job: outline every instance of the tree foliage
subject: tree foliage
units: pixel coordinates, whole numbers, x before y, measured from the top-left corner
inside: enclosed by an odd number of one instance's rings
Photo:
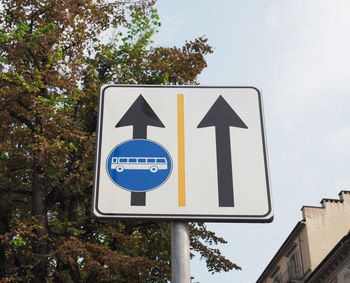
[[[213,51],[204,37],[187,42],[181,47],[152,47],[151,38],[160,23],[153,1],[57,0],[0,0],[0,162],[0,282],[168,282],[170,275],[170,237],[169,224],[164,222],[151,223],[110,221],[99,221],[91,218],[91,195],[93,175],[98,88],[105,83],[131,84],[196,84],[196,78],[206,65],[204,56]],[[191,247],[206,260],[209,271],[217,272],[240,268],[221,255],[220,251],[209,246],[226,242],[207,229],[203,223],[193,223],[191,227]]]

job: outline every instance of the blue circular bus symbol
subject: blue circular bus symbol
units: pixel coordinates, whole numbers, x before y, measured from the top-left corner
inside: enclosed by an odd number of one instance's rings
[[[106,165],[108,174],[111,180],[118,186],[124,189],[135,192],[145,192],[156,188],[162,185],[167,180],[171,173],[172,169],[172,161],[170,155],[164,147],[154,141],[142,139],[133,139],[124,142],[115,147],[111,152],[108,157]]]

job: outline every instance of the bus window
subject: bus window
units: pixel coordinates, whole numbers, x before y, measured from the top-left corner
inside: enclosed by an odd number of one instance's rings
[[[125,163],[127,162],[127,158],[119,158],[119,162],[124,162],[122,163],[126,162]]]
[[[113,157],[115,158],[112,158],[112,163],[117,163],[117,158]]]
[[[146,163],[146,158],[138,158],[138,163]]]
[[[129,162],[132,163],[136,163],[137,159],[135,158],[129,158]]]
[[[147,161],[148,162],[154,163],[155,161],[155,159],[153,158],[148,158]]]
[[[158,163],[166,163],[166,159],[162,158],[157,158],[156,161]]]

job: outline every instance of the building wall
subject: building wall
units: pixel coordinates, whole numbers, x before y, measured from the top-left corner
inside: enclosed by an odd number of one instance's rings
[[[311,272],[311,262],[309,246],[308,234],[307,231],[308,227],[306,225],[303,230],[301,232],[299,236],[300,237],[299,240],[301,252],[301,263],[303,267],[303,270],[304,274],[309,274],[307,273]]]
[[[310,264],[311,270],[314,270],[323,259],[338,242],[345,235],[350,231],[350,192],[340,192],[340,200],[333,200],[325,199],[321,201],[322,208],[312,207],[303,207],[302,211],[307,228],[307,235],[310,257]]]
[[[282,282],[286,282],[288,278],[288,262],[293,255],[297,252],[298,254],[298,262],[301,272],[304,273],[310,269],[310,259],[309,255],[307,235],[306,226],[302,225],[300,229],[298,229],[298,233],[288,241],[285,245],[280,255],[276,260],[267,273],[264,283],[272,283],[275,278],[280,275],[282,280]],[[258,281],[259,283],[262,281]]]
[[[321,262],[333,248],[350,230],[350,191],[342,191],[339,195],[339,199],[324,199],[321,201],[322,207],[315,207],[305,206],[302,208],[303,220],[299,222],[295,229],[291,233],[274,257],[258,280],[257,283],[272,283],[277,274],[281,274],[283,283],[288,282],[288,262],[295,251],[299,251],[299,260],[302,267],[303,278],[298,281],[303,282]],[[324,283],[334,283],[330,281],[333,278],[329,278]],[[343,282],[350,283],[350,276],[348,280]],[[341,280],[336,283],[343,283]]]

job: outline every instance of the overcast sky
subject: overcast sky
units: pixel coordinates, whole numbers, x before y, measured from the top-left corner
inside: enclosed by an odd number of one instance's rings
[[[215,282],[228,283],[246,283],[255,282],[280,246],[296,224],[302,217],[300,209],[304,205],[318,206],[322,198],[338,198],[339,190],[350,190],[350,16],[350,1],[346,0],[225,0],[210,1],[206,0],[158,0],[157,7],[163,25],[155,38],[156,45],[169,46],[182,46],[184,42],[205,35],[214,48],[214,54],[207,56],[208,66],[198,80],[203,85],[256,86],[262,91],[264,106],[267,141],[269,156],[270,178],[275,214],[275,220],[270,224],[207,224],[210,228],[230,243],[219,247],[225,255],[244,269],[213,275],[206,271],[205,261],[192,260],[191,273],[199,283]]]

